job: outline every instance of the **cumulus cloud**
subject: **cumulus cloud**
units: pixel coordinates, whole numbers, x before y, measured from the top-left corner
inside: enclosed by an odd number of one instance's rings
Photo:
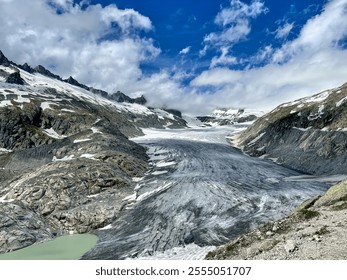
[[[205,36],[204,41],[207,44],[215,44],[219,45],[232,44],[236,43],[247,36],[251,30],[250,22],[252,18],[256,18],[260,14],[267,12],[263,2],[257,0],[248,5],[238,0],[230,0],[230,6],[222,9],[217,15],[214,22],[223,30],[211,33]]]
[[[258,67],[252,67],[239,72],[228,68],[215,68],[202,73],[191,82],[191,86],[203,88],[207,86],[216,86],[216,94],[211,102],[217,105],[228,104],[235,106],[271,109],[278,104],[305,96],[333,87],[343,84],[347,79],[347,69],[344,64],[347,59],[347,51],[338,44],[347,38],[347,0],[332,0],[327,3],[322,12],[309,20],[303,27],[298,37],[286,43],[278,49],[268,46],[261,49],[253,59],[258,62],[263,61],[265,65]]]
[[[244,39],[251,33],[251,20],[268,11],[263,2],[257,0],[248,5],[238,0],[230,0],[230,6],[222,9],[215,18],[214,22],[220,29],[220,31],[207,34],[204,38],[204,48],[200,52],[200,56],[204,56],[208,49],[218,49],[220,53],[220,56],[215,56],[212,61],[210,67],[215,67],[219,65],[225,65],[229,63],[236,63],[236,58],[229,54],[229,50],[231,50],[232,46]]]
[[[0,12],[0,34],[1,38],[0,47],[9,58],[20,63],[27,62],[34,66],[40,64],[49,68],[54,72],[64,77],[72,75],[83,83],[111,91],[119,89],[126,91],[128,84],[135,82],[143,76],[139,65],[159,55],[160,49],[155,47],[152,39],[138,36],[139,32],[143,31],[147,32],[153,28],[150,18],[144,16],[132,9],[119,9],[115,4],[104,7],[100,5],[88,5],[82,9],[89,1],[82,1],[78,4],[74,4],[72,0],[37,0],[33,1],[9,0],[3,1]]]

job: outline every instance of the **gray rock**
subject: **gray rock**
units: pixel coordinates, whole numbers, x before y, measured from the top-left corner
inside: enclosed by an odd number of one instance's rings
[[[285,244],[284,243],[284,248],[287,253],[291,253],[295,252],[298,248],[298,247],[295,241],[293,240],[287,240]]]
[[[24,85],[25,82],[24,81],[21,77],[19,72],[15,72],[11,74],[6,78],[5,82],[8,83],[22,85]]]

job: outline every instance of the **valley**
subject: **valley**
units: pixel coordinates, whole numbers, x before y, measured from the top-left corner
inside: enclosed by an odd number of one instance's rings
[[[124,199],[127,203],[121,216],[104,230],[96,232],[100,239],[96,247],[82,257],[86,259],[122,259],[129,258],[200,259],[214,246],[223,244],[228,240],[260,225],[283,217],[304,200],[323,193],[330,185],[317,179],[307,180],[296,180],[302,173],[280,166],[270,161],[250,157],[227,143],[226,137],[243,129],[241,125],[225,127],[203,128],[200,127],[172,130],[144,130],[147,135],[132,140],[146,147],[150,160],[150,171],[137,183],[133,195]]]

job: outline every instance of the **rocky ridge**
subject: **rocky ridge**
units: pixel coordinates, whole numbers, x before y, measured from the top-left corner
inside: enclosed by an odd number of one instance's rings
[[[301,260],[329,260],[336,259],[343,260],[347,259],[347,180],[332,187],[322,196],[316,197],[304,202],[287,217],[278,221],[264,225],[256,230],[238,237],[227,244],[209,253],[205,258],[214,260],[227,259],[240,259],[277,260],[281,259],[286,260],[294,259]]]
[[[234,143],[241,147],[245,152],[251,155],[270,159],[274,160],[278,163],[310,174],[321,175],[344,174],[347,160],[347,140],[346,136],[347,130],[347,83],[340,87],[322,92],[311,97],[301,99],[281,105],[269,113],[260,118],[251,126],[235,139]]]
[[[161,109],[151,109],[139,104],[131,103],[119,103],[93,89],[74,84],[75,80],[64,81],[59,76],[44,71],[41,67],[33,69],[27,63],[21,67],[10,61],[0,52],[0,253],[14,250],[67,233],[83,233],[106,226],[119,216],[124,204],[123,198],[133,194],[136,179],[143,176],[148,169],[146,150],[128,139],[129,137],[142,134],[141,127],[184,127],[186,121]]]

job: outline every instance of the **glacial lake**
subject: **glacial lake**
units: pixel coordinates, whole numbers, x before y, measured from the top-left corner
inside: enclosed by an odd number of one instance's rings
[[[73,235],[69,235],[57,237],[56,239],[42,243],[34,244],[19,250],[3,254],[0,254],[0,260],[76,260],[81,258],[84,253],[85,253],[95,246],[98,240],[97,236],[89,234],[77,234]]]

